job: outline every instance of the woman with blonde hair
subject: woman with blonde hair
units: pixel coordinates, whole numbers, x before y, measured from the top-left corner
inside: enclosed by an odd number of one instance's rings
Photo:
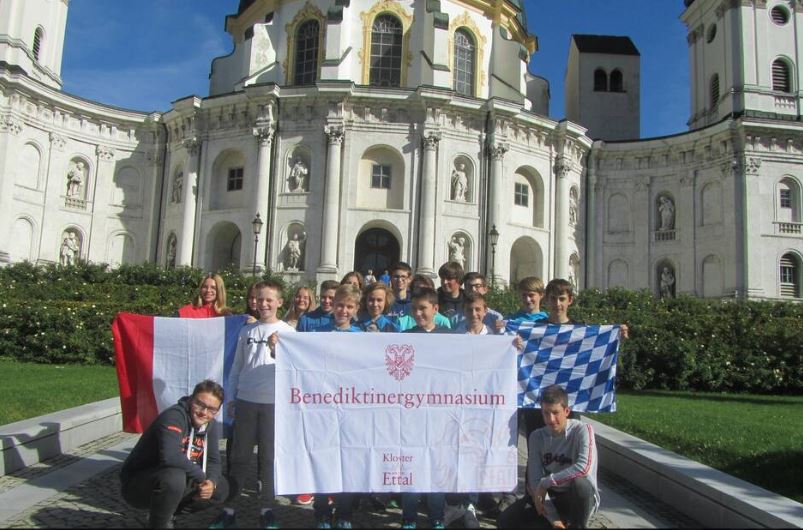
[[[209,273],[202,280],[199,286],[199,291],[193,303],[181,307],[178,312],[180,318],[206,318],[222,316],[231,314],[230,309],[226,305],[226,294],[224,282],[220,275]]]
[[[314,291],[308,287],[304,286],[298,286],[294,292],[292,304],[282,319],[295,329],[301,316],[315,308],[316,303]]]

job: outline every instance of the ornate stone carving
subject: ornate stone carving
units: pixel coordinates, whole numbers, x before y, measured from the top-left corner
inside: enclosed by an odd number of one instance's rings
[[[284,256],[281,263],[285,270],[291,272],[296,272],[304,270],[304,259],[306,238],[306,234],[302,225],[297,224],[293,224],[288,231],[287,237],[288,239],[284,251]]]
[[[441,138],[441,134],[438,132],[429,132],[425,133],[422,139],[424,150],[430,151],[436,149]]]
[[[466,242],[466,237],[460,234],[454,234],[448,243],[449,253],[449,261],[459,263],[465,270],[466,264],[465,252]]]
[[[658,204],[657,206],[660,223],[658,229],[660,231],[670,231],[675,229],[675,205],[673,200],[667,195],[661,195],[658,199]]]
[[[330,125],[325,127],[324,131],[327,137],[328,144],[341,144],[344,138],[345,133],[343,127],[338,125]]]
[[[60,264],[63,266],[70,266],[75,264],[80,257],[82,243],[79,235],[75,230],[69,229],[63,232],[62,237],[62,241],[59,252],[60,260]]]
[[[662,298],[674,298],[675,294],[675,276],[671,265],[664,265],[661,271],[659,281],[659,293]]]
[[[109,161],[113,159],[115,155],[115,149],[107,146],[99,145],[96,148],[96,153],[101,161]]]
[[[198,154],[200,147],[201,143],[199,139],[195,137],[187,138],[182,141],[181,144],[187,151],[189,155],[194,156]]]
[[[181,203],[182,198],[183,184],[183,172],[180,171],[174,174],[172,185],[171,202],[177,204]]]
[[[177,243],[177,239],[175,235],[171,233],[168,239],[167,249],[166,264],[167,268],[176,268]]]
[[[268,146],[272,143],[274,132],[271,127],[263,126],[265,127],[255,127],[252,129],[252,133],[256,138],[260,146]]]
[[[565,178],[568,174],[571,168],[571,164],[569,160],[564,156],[558,156],[555,160],[553,170],[557,178]]]
[[[295,193],[308,191],[308,183],[307,178],[309,171],[304,161],[299,158],[297,158],[293,164],[287,179],[288,183],[288,189],[291,193]]]
[[[468,202],[469,192],[469,184],[468,177],[465,170],[465,163],[461,162],[455,162],[455,167],[451,174],[451,199],[455,201],[464,202]]]
[[[579,212],[578,202],[579,202],[577,194],[576,188],[572,187],[569,193],[569,224],[573,226],[577,225]]]
[[[73,166],[69,170],[67,174],[67,183],[66,196],[70,198],[78,199],[82,198],[83,192],[83,186],[86,179],[86,166],[84,162],[79,160],[75,162]]]
[[[496,144],[490,144],[488,148],[491,158],[495,161],[501,161],[504,157],[505,153],[509,150],[509,145],[506,143],[498,143]]]
[[[58,150],[62,150],[66,144],[67,140],[66,138],[56,133],[52,132],[49,135],[52,148]]]
[[[0,130],[4,130],[8,131],[11,135],[16,135],[20,134],[23,128],[24,124],[21,120],[10,115],[6,115],[0,122]]]
[[[759,170],[761,166],[761,159],[752,157],[746,157],[744,161],[744,170],[746,175],[758,175]]]

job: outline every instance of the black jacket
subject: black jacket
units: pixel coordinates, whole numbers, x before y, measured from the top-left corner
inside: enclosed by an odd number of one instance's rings
[[[182,469],[187,473],[187,478],[201,482],[209,478],[217,485],[221,475],[219,448],[221,426],[217,421],[210,421],[203,433],[193,428],[190,410],[190,396],[185,396],[176,404],[163,411],[144,432],[125,461],[120,472],[121,482],[125,482],[132,476],[142,470],[157,467],[173,467]],[[192,441],[194,463],[187,456],[187,448]],[[202,468],[203,454],[206,450],[206,473]],[[188,439],[192,430],[193,440]]]

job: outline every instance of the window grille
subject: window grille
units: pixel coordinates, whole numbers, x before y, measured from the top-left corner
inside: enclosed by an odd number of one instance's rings
[[[514,194],[514,204],[518,206],[522,206],[527,207],[529,202],[529,190],[526,184],[519,183],[515,183]]]
[[[243,189],[243,168],[239,168],[230,168],[228,173],[227,186],[227,191],[235,191]]]
[[[474,96],[475,64],[476,49],[474,42],[470,34],[465,29],[460,29],[455,32],[454,39],[455,52],[454,61],[454,87],[455,91],[463,95]]]
[[[402,37],[402,24],[395,16],[385,14],[377,17],[374,22],[371,37],[371,50],[369,84],[373,86],[387,86],[398,87],[401,83]]]
[[[772,74],[773,90],[789,93],[791,90],[790,82],[789,67],[785,61],[779,59],[774,61],[772,67]]]
[[[319,24],[317,20],[310,20],[303,23],[299,28],[296,35],[295,59],[294,82],[295,85],[309,85],[314,84],[317,79],[317,75],[319,42]]]
[[[371,188],[390,189],[391,185],[391,166],[387,165],[373,164],[372,169]]]

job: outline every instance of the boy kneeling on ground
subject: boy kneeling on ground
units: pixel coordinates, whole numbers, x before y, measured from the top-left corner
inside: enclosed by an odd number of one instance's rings
[[[134,508],[149,509],[148,526],[154,528],[173,528],[173,515],[185,508],[195,511],[221,504],[227,497],[229,488],[226,479],[222,477],[219,452],[220,424],[214,421],[224,399],[223,388],[212,380],[204,380],[196,385],[191,396],[182,397],[178,403],[164,410],[145,431],[123,464],[120,474],[123,499]]]
[[[544,389],[541,396],[541,412],[546,426],[531,433],[528,442],[527,483],[527,494],[501,513],[498,520],[499,528],[529,527],[544,528],[586,528],[591,515],[596,511],[600,501],[597,483],[597,453],[592,426],[581,421],[569,418],[570,411],[567,392],[560,385],[553,385]]]

